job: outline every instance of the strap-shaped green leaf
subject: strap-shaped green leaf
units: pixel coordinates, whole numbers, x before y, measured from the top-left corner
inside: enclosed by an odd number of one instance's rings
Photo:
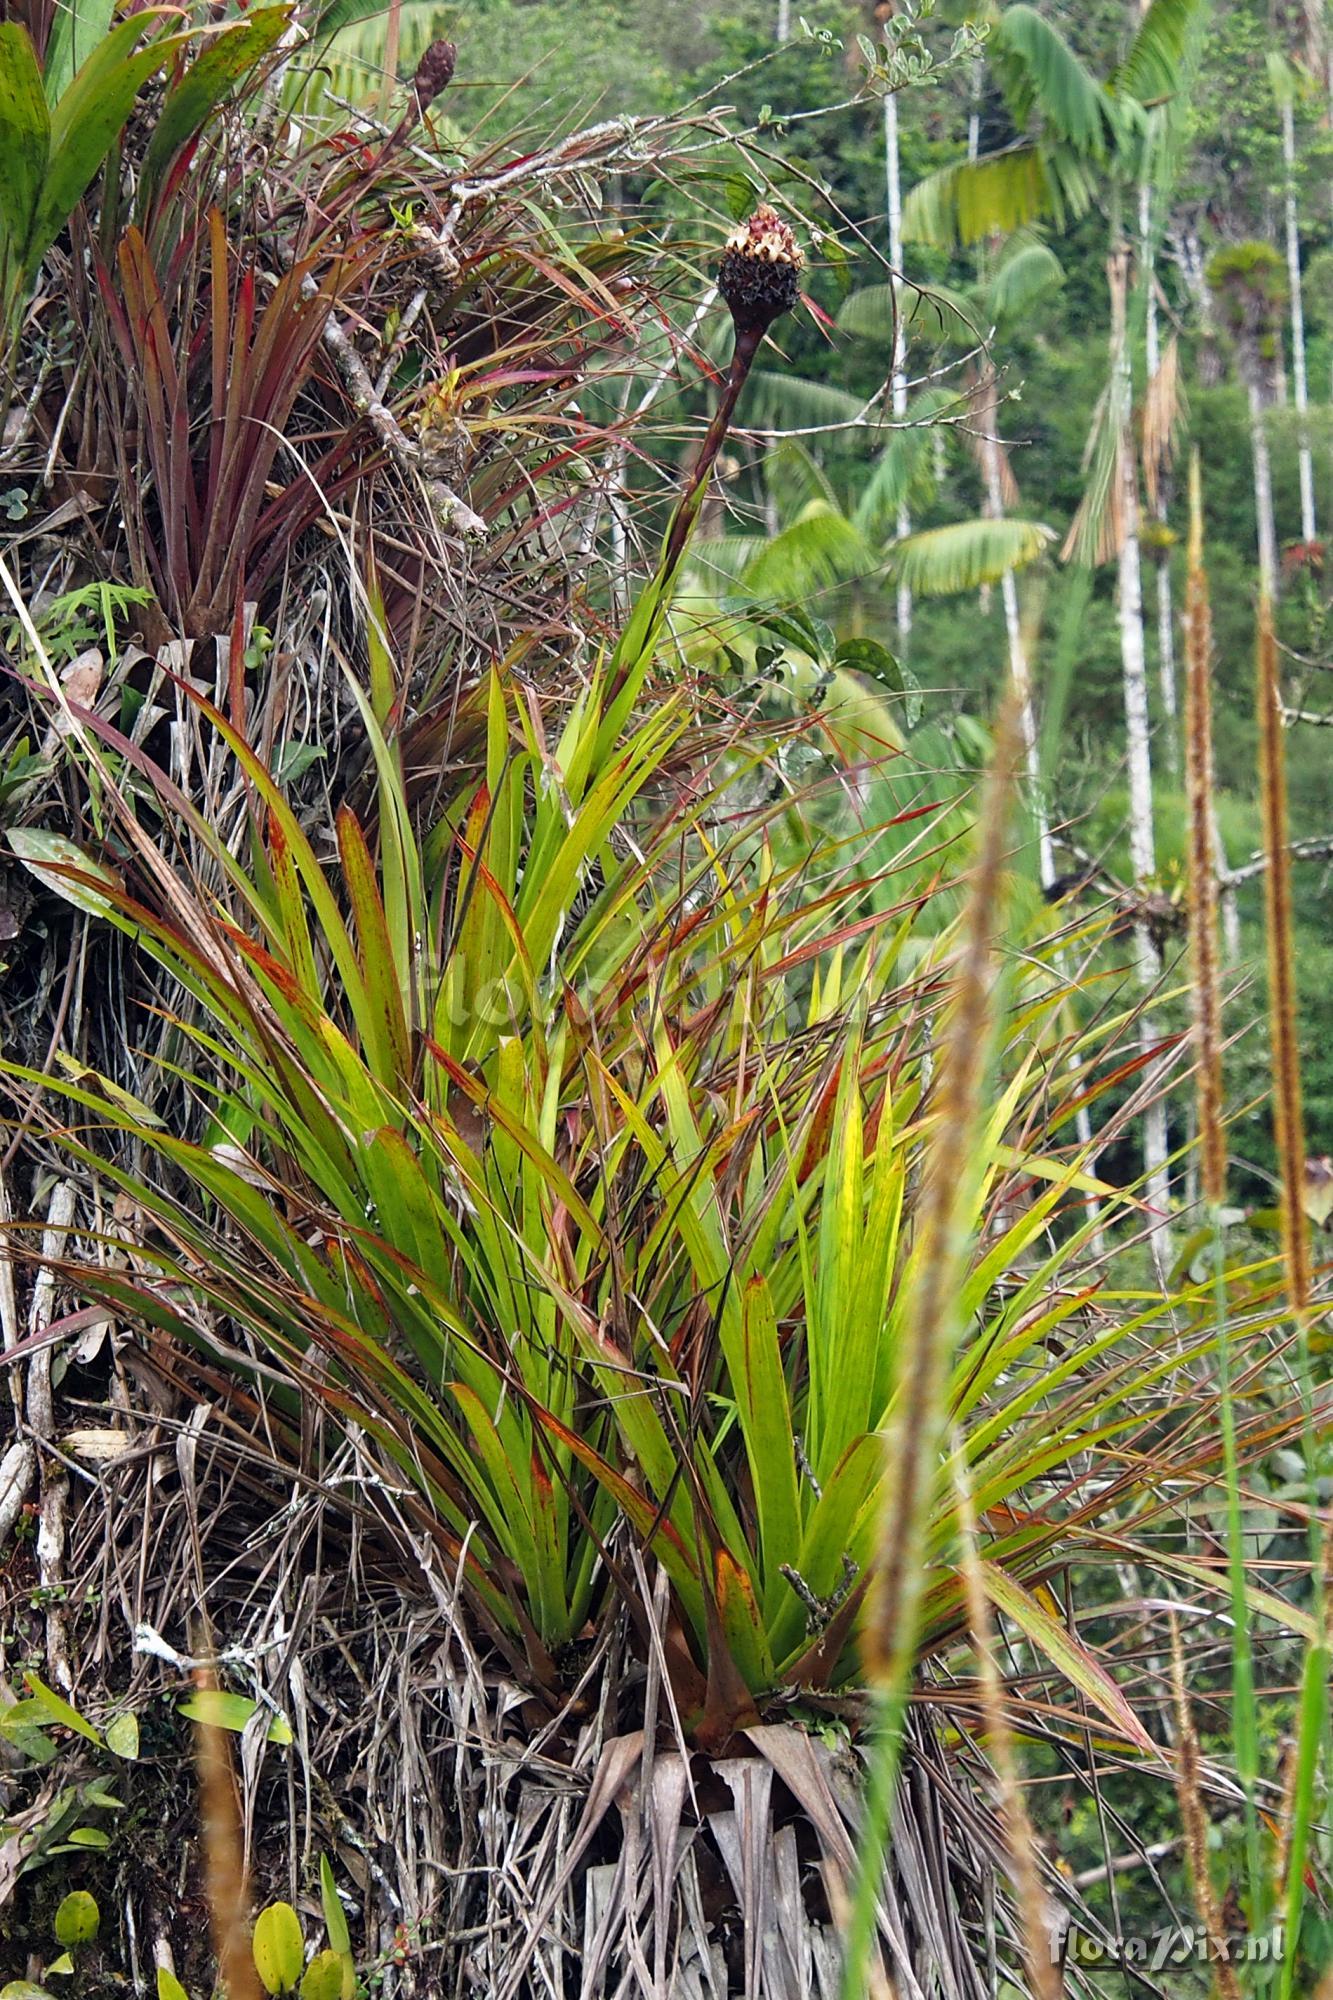
[[[43,79],[46,102],[53,107],[58,103],[80,66],[97,48],[108,32],[114,11],[114,0],[63,0],[55,10],[45,52]]]
[[[168,92],[147,149],[139,191],[138,212],[143,213],[179,149],[199,132],[212,112],[276,44],[290,20],[290,7],[279,5],[256,10],[244,20],[227,26],[209,42]]]
[[[5,164],[0,175],[0,230],[9,253],[21,256],[29,238],[37,201],[47,169],[50,133],[50,121],[35,53],[26,29],[14,21],[0,24],[0,156]]]
[[[166,9],[151,9],[116,24],[77,72],[51,115],[49,163],[37,202],[26,247],[26,269],[32,277],[123,130],[141,86],[188,37],[176,36],[154,40],[147,49],[135,46],[167,16]]]

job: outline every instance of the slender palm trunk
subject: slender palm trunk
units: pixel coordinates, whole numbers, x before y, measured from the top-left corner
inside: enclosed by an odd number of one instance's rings
[[[1127,305],[1131,250],[1122,237],[1114,243],[1108,263],[1117,436],[1116,497],[1119,512],[1117,605],[1120,630],[1130,803],[1130,849],[1135,888],[1145,895],[1156,873],[1149,711],[1143,618],[1138,477],[1132,430],[1132,364],[1127,335]],[[1159,1092],[1144,1114],[1145,1195],[1151,1210],[1163,1220],[1153,1228],[1153,1248],[1159,1269],[1164,1269],[1170,1254],[1165,1222],[1169,1198],[1167,1117],[1165,1099]],[[1139,921],[1134,931],[1140,983],[1151,988],[1162,971],[1159,951],[1146,922]],[[1139,1025],[1144,1048],[1156,1046],[1156,1029],[1146,1014]]]
[[[891,392],[892,411],[895,422],[905,421],[907,407],[906,360],[906,333],[903,310],[904,300],[902,277],[902,211],[898,111],[895,94],[890,90],[884,98],[884,146],[892,293],[894,305],[894,333]],[[912,624],[912,599],[910,590],[900,582],[897,593],[896,618],[899,646],[905,652]],[[897,533],[900,539],[910,533],[910,515],[905,502],[898,508]]]
[[[1312,452],[1307,425],[1308,395],[1300,249],[1295,178],[1294,111],[1290,92],[1284,92],[1281,101],[1282,138],[1285,174],[1285,233],[1289,286],[1295,404],[1299,423],[1299,445],[1298,454],[1302,539],[1309,545],[1317,536]]]
[[[1038,839],[1039,868],[1043,888],[1055,880],[1056,871],[1053,845],[1042,791],[1031,678],[1023,632],[1014,571],[1005,570],[1001,584],[1011,679],[1018,699],[1027,773]],[[976,405],[980,423],[985,484],[985,513],[996,521],[1004,517],[1002,446],[998,431],[998,403],[996,373],[988,360],[982,375]]]
[[[1170,569],[1164,550],[1156,563],[1156,579],[1158,661],[1166,766],[1173,777],[1179,770],[1178,727],[1178,703],[1176,679],[1174,617]],[[1161,363],[1161,354],[1151,222],[1151,191],[1146,180],[1140,187],[1140,232],[1146,287],[1146,365],[1150,382],[1157,376]],[[1166,488],[1158,475],[1155,517],[1164,528],[1167,521]]]
[[[1271,599],[1277,594],[1278,558],[1270,447],[1265,419],[1269,400],[1266,390],[1262,359],[1255,356],[1245,371],[1249,409],[1259,568],[1261,591]]]
[[[973,63],[970,76],[970,92],[967,149],[967,158],[970,163],[976,162],[979,151],[980,109],[984,72],[984,63],[979,59]]]

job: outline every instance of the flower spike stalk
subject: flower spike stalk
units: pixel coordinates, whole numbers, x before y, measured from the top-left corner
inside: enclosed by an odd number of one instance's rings
[[[663,624],[672,589],[695,530],[713,468],[732,421],[739,397],[764,338],[775,321],[799,302],[804,257],[791,229],[768,204],[762,204],[728,236],[716,285],[731,314],[734,328],[733,352],[722,394],[694,463],[687,474],[669,524],[657,568],[639,596],[616,649],[613,674],[614,697],[608,713],[602,750],[622,727],[646,673]]]
[[[761,343],[775,320],[796,306],[804,260],[791,228],[765,203],[728,236],[718,278],[718,291],[731,312],[734,329],[733,353],[723,392],[674,514],[663,549],[662,570],[667,577],[673,575],[685,554],[715,460],[729,429],[739,397]]]

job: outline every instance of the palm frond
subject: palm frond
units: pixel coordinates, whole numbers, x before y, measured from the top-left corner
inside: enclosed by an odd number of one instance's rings
[[[1024,520],[977,520],[946,525],[905,537],[891,552],[892,565],[900,580],[917,595],[947,595],[967,591],[999,580],[1006,572],[1026,566],[1040,556],[1052,539],[1052,531],[1043,524]]]
[[[990,45],[991,64],[1018,128],[1026,129],[1034,119],[1082,154],[1102,158],[1118,138],[1115,108],[1107,92],[1084,66],[1054,24],[1026,4],[1014,4],[1005,10]]]
[[[927,449],[930,420],[956,401],[952,393],[940,387],[922,392],[908,408],[908,420],[920,428],[897,431],[875,461],[858,492],[851,516],[855,528],[869,543],[878,543],[890,532],[900,507],[913,501],[921,503],[929,499],[934,489],[932,453]]]
[[[1148,104],[1173,96],[1179,88],[1181,63],[1187,48],[1190,32],[1204,11],[1200,0],[1151,0],[1126,57],[1111,77],[1111,89],[1117,96]]]
[[[822,502],[835,511],[839,508],[838,496],[826,472],[803,442],[797,439],[783,439],[765,453],[763,462],[764,484],[782,519],[790,521],[813,503]]]
[[[767,543],[755,559],[747,565],[741,579],[746,589],[761,597],[796,598],[874,571],[880,562],[877,551],[866,542],[846,515],[822,501],[815,501]]]
[[[777,429],[853,421],[862,414],[866,399],[836,385],[774,370],[753,369],[748,379],[744,428]]]
[[[877,570],[881,558],[840,510],[821,499],[810,502],[794,520],[772,537],[752,536],[701,537],[694,543],[692,564],[715,584],[724,578],[757,597],[791,600]]]
[[[997,233],[1005,234],[1024,225],[1049,217],[1059,220],[1068,207],[1058,183],[1051,180],[1044,151],[1033,144],[1024,144],[971,161],[961,161],[930,174],[912,188],[903,204],[904,239],[944,246],[975,243]]]
[[[1026,240],[1019,243],[999,266],[989,291],[989,316],[995,324],[1016,319],[1027,312],[1040,298],[1064,285],[1064,272],[1059,260],[1049,246],[1039,240]]]
[[[919,290],[905,290],[901,304],[906,324],[930,338],[977,339],[983,330],[976,327],[976,310],[965,295],[947,287],[935,285]],[[891,338],[894,308],[892,284],[886,283],[862,287],[850,293],[840,307],[835,319],[840,330],[856,337],[887,343]]]

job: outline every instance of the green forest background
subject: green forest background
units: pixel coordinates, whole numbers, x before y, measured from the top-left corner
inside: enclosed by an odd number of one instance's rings
[[[777,430],[843,423],[886,383],[885,311],[847,309],[848,296],[886,284],[888,243],[882,97],[866,87],[862,36],[878,37],[891,10],[695,0],[476,0],[466,8],[412,6],[402,13],[402,65],[439,33],[457,37],[463,52],[451,107],[460,142],[626,113],[669,112],[707,91],[757,128],[747,170],[626,189],[627,204],[679,213],[683,245],[701,216],[741,212],[759,193],[827,222],[828,237],[809,246],[808,296],[819,310],[787,321],[743,421]],[[1170,564],[1177,629],[1184,598],[1185,466],[1192,447],[1201,455],[1216,659],[1215,718],[1220,828],[1230,866],[1243,867],[1258,849],[1253,682],[1256,519],[1246,394],[1233,346],[1201,274],[1219,251],[1261,240],[1282,258],[1286,176],[1273,56],[1286,62],[1292,98],[1317,520],[1333,510],[1329,389],[1333,358],[1333,167],[1328,80],[1311,67],[1319,20],[1309,6],[1219,0],[1186,60],[1177,153],[1156,258],[1160,339],[1178,338],[1179,401],[1163,529],[1145,515],[1143,588],[1152,712],[1157,889],[1174,901],[1184,868],[1185,808],[1174,743],[1159,699],[1153,564]],[[997,328],[991,346],[1016,497],[1009,511],[1053,530],[1045,556],[1022,573],[1021,596],[1051,818],[1116,880],[1131,883],[1115,562],[1088,568],[1059,554],[1089,478],[1086,453],[1108,371],[1107,188],[1097,187],[1091,209],[1024,232],[1053,251],[1060,274]],[[910,238],[911,189],[966,153],[971,118],[982,155],[1019,137],[987,54],[948,60],[961,8],[917,15],[914,28],[938,62],[923,81],[898,91],[901,181],[910,210],[903,276],[928,294],[911,315],[907,376],[935,374],[938,409],[957,412],[962,332],[954,300],[982,326],[999,243],[946,250]],[[999,590],[917,599],[907,647],[896,633],[894,585],[884,571],[852,586],[798,551],[784,577],[780,561],[764,571],[769,595],[797,598],[839,634],[876,637],[900,656],[918,698],[904,705],[918,755],[971,765],[980,750],[972,722],[988,716],[1008,658]],[[1322,544],[1302,547],[1289,332],[1284,324],[1268,421],[1282,578],[1277,614],[1294,708],[1321,710],[1333,664]],[[852,426],[731,460],[706,533],[768,538],[796,521],[818,475],[849,509],[869,482],[885,434]],[[1324,917],[1330,863],[1320,855],[1296,868],[1308,1145],[1313,1156],[1333,1149],[1333,946]],[[909,497],[912,530],[976,518],[983,482],[963,424],[945,423],[914,456]],[[1096,77],[1110,76],[1130,41],[1139,10],[1115,0],[1069,5],[1040,5]],[[1325,734],[1305,723],[1288,731],[1293,837],[1317,842],[1333,830]],[[1232,1127],[1241,1195],[1262,1204],[1273,1155],[1265,1110]],[[334,45],[333,75],[360,88],[383,47],[383,21],[350,27]],[[1257,947],[1261,880],[1253,875],[1236,890],[1244,937],[1238,987]],[[1260,1098],[1265,1050],[1242,1038],[1231,1059],[1239,1098]],[[647,542],[665,468],[632,465]],[[1130,319],[1136,414],[1146,378],[1142,303]],[[703,385],[679,404],[682,450],[710,400]],[[1260,1011],[1253,987],[1231,1024]]]

